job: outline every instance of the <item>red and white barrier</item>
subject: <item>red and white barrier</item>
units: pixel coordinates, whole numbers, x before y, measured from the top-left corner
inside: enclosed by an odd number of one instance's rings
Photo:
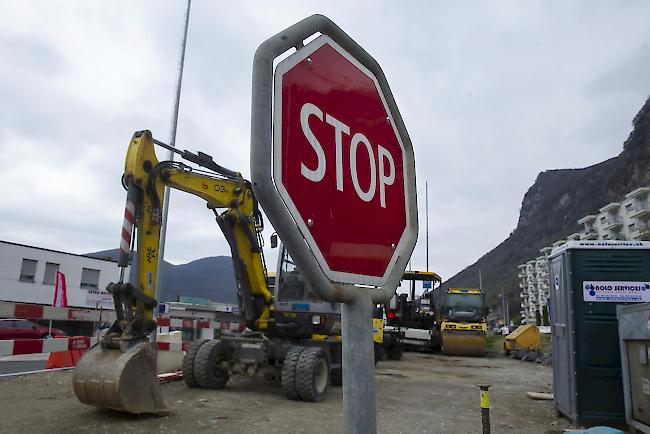
[[[0,340],[0,356],[6,356],[57,352],[87,349],[94,345],[98,339],[84,336],[48,339],[28,339]]]
[[[9,356],[29,354],[35,354],[77,350],[88,349],[97,343],[97,338],[81,336],[80,337],[45,339],[28,339],[0,340],[0,356]],[[157,342],[158,351],[187,351],[192,343],[179,343]]]
[[[96,322],[102,321],[111,322],[115,320],[115,311],[101,311],[93,309],[73,308],[63,308],[33,304],[8,302],[0,301],[0,317],[45,320],[83,321]],[[0,356],[5,356],[46,353],[87,349],[97,343],[97,338],[84,336],[77,337],[46,339],[28,339],[0,340]],[[226,334],[234,334],[243,332],[246,328],[245,324],[238,321],[224,321],[204,319],[173,318],[168,316],[159,316],[156,322],[162,333],[169,332],[170,328],[214,329]],[[192,343],[179,343],[157,342],[158,349],[162,351],[186,351]]]
[[[102,311],[93,309],[75,308],[64,308],[32,304],[8,302],[0,301],[0,318],[40,319],[45,320],[86,321],[92,322],[105,321],[110,322],[115,320],[115,313],[112,311]]]
[[[191,344],[192,343],[183,343],[157,342],[157,346],[158,350],[163,351],[170,351],[174,352],[186,351],[190,348]]]

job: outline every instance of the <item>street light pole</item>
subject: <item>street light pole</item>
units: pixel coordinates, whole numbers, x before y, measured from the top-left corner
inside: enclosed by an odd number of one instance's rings
[[[175,143],[177,127],[184,62],[190,12],[191,0],[187,1],[184,23],[183,35],[181,43],[180,54],[178,64],[175,95],[168,142],[170,146],[175,147]],[[163,274],[164,254],[170,195],[170,187],[165,185],[164,191],[161,230],[158,257],[158,262],[155,292],[155,298],[158,299],[162,290],[163,280]],[[174,156],[174,152],[170,150],[166,159],[173,162]]]
[[[426,271],[429,271],[429,226],[428,203],[428,181],[425,181],[425,197],[426,219]]]

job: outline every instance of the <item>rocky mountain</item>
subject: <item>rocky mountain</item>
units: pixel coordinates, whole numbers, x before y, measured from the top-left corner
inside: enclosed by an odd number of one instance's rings
[[[163,267],[163,289],[159,301],[177,301],[180,295],[202,298],[217,302],[237,304],[236,287],[232,258],[228,256],[219,256],[217,257],[206,257],[185,264],[175,265],[165,261]],[[117,261],[118,250],[114,249],[86,254],[89,256]],[[134,282],[137,265],[137,256],[134,260],[135,264],[131,268],[130,280]]]
[[[547,170],[539,174],[533,186],[528,190],[523,199],[517,227],[508,238],[477,261],[442,284],[442,288],[467,286],[478,287],[479,273],[481,269],[483,287],[487,293],[488,304],[496,305],[501,288],[508,294],[511,315],[515,316],[520,311],[520,305],[517,272],[517,266],[538,256],[540,249],[581,230],[576,221],[586,215],[597,213],[598,209],[611,202],[619,200],[627,193],[638,187],[650,185],[650,97],[634,119],[632,132],[624,143],[622,152],[617,156],[595,165],[578,169]]]

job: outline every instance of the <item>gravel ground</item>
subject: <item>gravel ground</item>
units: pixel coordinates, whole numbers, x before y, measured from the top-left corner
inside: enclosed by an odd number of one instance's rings
[[[283,433],[343,433],[341,388],[331,387],[325,400],[319,403],[306,403],[286,400],[279,385],[259,378],[235,378],[221,392],[187,388],[182,381],[165,384],[162,388],[167,404],[175,410],[170,416],[132,416],[85,406],[76,400],[71,385],[72,371],[61,371],[0,380],[0,433],[133,433],[164,432]],[[566,419],[556,417],[552,401],[534,401],[526,397],[526,391],[552,392],[552,368],[500,357],[470,358],[414,353],[407,353],[402,361],[382,361],[376,367],[378,430],[383,433],[481,433],[478,383],[491,383],[491,416],[493,433],[560,433],[570,425]]]

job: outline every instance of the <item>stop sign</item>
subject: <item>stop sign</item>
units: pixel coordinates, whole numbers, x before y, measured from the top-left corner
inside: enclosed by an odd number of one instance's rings
[[[335,282],[376,285],[383,285],[400,254],[404,253],[409,227],[409,202],[416,199],[409,194],[405,148],[377,79],[374,74],[329,37],[324,34],[277,65],[275,76],[273,152],[273,180],[296,224],[326,276]]]

